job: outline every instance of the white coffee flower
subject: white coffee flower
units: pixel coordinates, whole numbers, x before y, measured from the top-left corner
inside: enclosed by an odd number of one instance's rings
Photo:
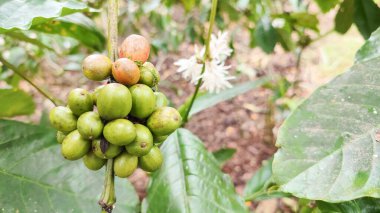
[[[221,62],[226,60],[226,58],[230,56],[233,50],[229,47],[228,40],[228,34],[227,32],[221,33],[223,32],[219,32],[217,36],[216,35],[212,35],[211,37],[210,46],[210,54],[213,59],[218,61]]]
[[[195,46],[195,54],[187,59],[181,59],[175,62],[174,65],[178,66],[177,72],[182,73],[183,78],[190,81],[192,83],[197,84],[198,80],[202,78],[203,83],[201,88],[207,90],[212,93],[215,92],[217,93],[226,88],[231,88],[232,86],[229,81],[235,77],[229,75],[228,68],[229,70],[230,66],[225,66],[225,61],[227,57],[231,55],[232,51],[228,44],[228,34],[226,33],[219,32],[217,36],[213,34],[210,41],[210,57],[205,63],[205,71],[201,76],[202,66],[203,68],[202,59],[205,52],[205,46],[199,51],[197,46]]]
[[[189,80],[193,83],[196,83],[199,78],[201,72],[202,66],[202,64],[197,63],[197,61],[196,56],[193,56],[188,59],[181,59],[175,62],[174,65],[178,66],[177,72],[182,73],[182,77],[187,80]]]
[[[210,61],[207,61],[206,63],[205,72],[199,77],[202,77],[203,81],[202,87],[200,88],[205,89],[211,93],[218,93],[222,90],[226,88],[231,88],[232,86],[229,81],[230,80],[236,78],[228,75],[228,70],[231,66],[225,66],[224,63],[218,63],[214,60]]]

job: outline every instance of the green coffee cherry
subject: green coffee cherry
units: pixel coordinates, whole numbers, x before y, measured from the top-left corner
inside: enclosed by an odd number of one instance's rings
[[[163,160],[163,157],[161,152],[159,148],[155,146],[150,150],[150,152],[149,153],[141,157],[140,156],[138,160],[139,164],[139,167],[145,171],[149,172],[153,172],[160,168],[162,164]]]
[[[99,54],[94,54],[86,57],[83,61],[82,65],[82,69],[83,73],[88,79],[96,81],[100,81],[105,79],[111,75],[112,61],[107,57],[103,55]]]
[[[122,149],[120,146],[117,146],[107,142],[105,148],[106,148],[105,152],[102,151],[101,146],[101,139],[97,139],[92,141],[92,150],[95,155],[100,158],[105,159],[110,159],[115,157],[121,153]]]
[[[57,136],[57,141],[60,145],[61,144],[66,136],[66,134],[62,132],[58,131],[57,130],[56,138]]]
[[[104,128],[103,134],[109,143],[120,146],[126,145],[132,143],[136,137],[136,129],[133,123],[128,120],[124,119],[116,119],[106,124]]]
[[[75,89],[74,89],[69,93],[68,100],[68,105],[72,112],[77,116],[79,116],[85,112],[92,111],[93,107],[93,103],[91,94],[86,90],[85,89],[77,88]]]
[[[147,121],[147,125],[154,135],[159,136],[168,135],[175,131],[175,130],[181,126],[182,120],[181,116],[177,110],[171,107],[161,107],[153,112],[151,116],[149,117]]]
[[[96,171],[103,167],[107,160],[97,157],[94,153],[90,151],[83,157],[83,161],[85,165],[88,169]]]
[[[119,177],[124,178],[130,176],[136,170],[138,163],[138,158],[125,152],[115,158],[114,163],[114,167],[113,167],[115,175]]]
[[[143,125],[139,124],[135,124],[136,132],[136,137],[134,141],[130,144],[129,144],[125,147],[128,153],[129,153],[136,156],[142,156],[148,153],[152,147],[153,145],[153,137],[151,133],[148,128]]]
[[[169,101],[168,100],[167,98],[163,93],[159,92],[154,92],[154,94],[156,97],[156,99],[155,110],[161,107],[168,106]]]
[[[151,88],[143,84],[136,84],[130,88],[130,90],[132,97],[132,109],[130,114],[135,117],[142,119],[146,118],[147,117],[154,111],[156,102],[156,98]]]
[[[85,155],[90,150],[91,142],[82,137],[77,130],[75,130],[66,136],[62,143],[61,150],[61,152],[64,157],[65,158],[69,160],[75,160],[79,159]]]
[[[169,135],[165,135],[161,136],[154,136],[154,143],[155,145],[159,145],[163,143],[167,138]]]
[[[55,129],[64,133],[68,133],[76,129],[77,123],[77,119],[76,117],[69,108],[61,106],[59,106],[52,109],[49,114],[49,118],[50,122]]]
[[[96,105],[97,99],[98,96],[100,91],[104,86],[105,85],[100,85],[102,86],[99,86],[96,88],[95,89],[91,94],[93,102],[93,105]]]
[[[90,111],[92,112],[87,112],[81,115],[78,120],[77,124],[77,128],[79,132],[84,138],[92,140],[98,138],[102,134],[103,128],[103,124],[97,112]]]
[[[99,115],[103,118],[107,120],[111,120],[119,118],[123,118],[128,115],[131,110],[132,106],[132,99],[131,94],[127,87],[121,84],[115,83],[111,83],[104,86],[99,92],[97,99],[97,107]]]
[[[160,76],[159,73],[152,63],[148,62],[145,62],[140,68],[140,76],[139,83],[147,85],[149,87],[154,87],[158,84],[160,80]]]

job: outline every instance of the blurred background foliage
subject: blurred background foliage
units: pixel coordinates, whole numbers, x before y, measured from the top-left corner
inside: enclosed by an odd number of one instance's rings
[[[86,53],[94,51],[101,52],[105,49],[105,16],[104,8],[106,1],[102,0],[89,0],[81,2],[71,1],[63,11],[44,15],[38,13],[38,8],[58,7],[66,2],[54,1],[47,2],[35,0],[29,2],[31,7],[19,7],[18,3],[13,3],[5,1],[0,5],[0,11],[3,17],[0,27],[0,48],[3,58],[13,65],[27,77],[32,76],[42,69],[48,69],[59,75],[66,70],[80,70],[80,63]],[[364,38],[368,38],[371,33],[380,25],[380,9],[374,1],[362,0],[335,0],[327,1],[317,0],[313,1],[291,0],[233,0],[219,2],[217,14],[217,29],[222,30],[228,30],[231,35],[231,47],[234,48],[234,40],[241,38],[240,34],[249,32],[249,43],[252,48],[258,47],[268,54],[272,53],[277,45],[281,46],[283,50],[294,52],[299,60],[304,49],[308,47],[311,43],[320,39],[332,32],[346,33],[352,25],[356,26]],[[177,51],[180,45],[185,42],[196,43],[203,43],[204,31],[211,5],[211,1],[192,0],[141,0],[120,1],[119,34],[124,35],[138,33],[151,38],[153,53],[157,54]],[[283,97],[293,84],[280,76],[275,78],[273,83],[265,85],[275,93],[273,100]],[[18,88],[20,76],[11,71],[9,67],[1,66],[0,80],[5,82],[8,88]],[[338,8],[335,18],[335,24],[332,29],[321,31],[318,16],[328,12],[334,8]],[[28,20],[32,23],[18,23],[6,14],[15,12],[28,15],[23,20]],[[319,9],[311,8],[312,3],[318,5]],[[22,113],[13,112],[14,115],[24,114],[26,110]],[[16,11],[8,11],[10,6]]]

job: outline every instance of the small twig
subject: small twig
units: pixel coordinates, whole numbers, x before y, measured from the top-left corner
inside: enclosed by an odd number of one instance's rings
[[[205,52],[203,58],[203,64],[201,72],[200,76],[201,75],[205,72],[206,65],[206,61],[210,59],[210,53],[209,49],[212,31],[215,19],[218,0],[212,0],[212,5],[211,12],[209,20],[209,26],[207,38],[205,42]],[[203,78],[200,78],[197,83],[196,88],[193,94],[190,104],[187,109],[187,110],[183,119],[183,126],[188,121],[188,117],[195,100],[199,91],[199,89],[202,83]]]
[[[20,70],[5,59],[4,59],[2,55],[0,53],[0,62],[11,70],[22,78],[35,88],[35,89],[45,97],[51,101],[55,106],[62,104],[62,101],[58,99],[55,98],[47,92],[45,91],[34,83],[34,82],[25,75]]]

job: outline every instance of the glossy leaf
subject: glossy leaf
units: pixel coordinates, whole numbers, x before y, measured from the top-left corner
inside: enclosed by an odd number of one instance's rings
[[[66,160],[60,155],[60,147],[56,140],[56,133],[54,130],[44,126],[36,126],[14,121],[0,120],[0,168],[0,206],[3,212],[100,212],[100,208],[97,203],[101,193],[103,184],[104,169],[96,172],[89,171],[80,160],[74,162]],[[118,201],[114,212],[138,212],[139,201],[132,185],[124,179],[120,179],[116,178],[116,192]]]
[[[347,32],[350,28],[353,22],[355,8],[354,7],[354,1],[356,0],[344,0],[340,6],[340,7],[335,18],[335,30],[338,32],[343,34]]]
[[[354,21],[363,37],[367,39],[368,38],[370,37],[371,33],[377,29],[380,25],[380,8],[371,0],[355,0],[355,10]]]
[[[329,11],[335,7],[336,5],[340,3],[340,0],[315,0],[317,4],[320,8],[322,11],[323,12],[325,13]]]
[[[346,213],[373,213],[380,212],[380,201],[379,199],[371,198],[360,198],[362,199],[358,199],[341,203],[329,203],[321,201],[317,201],[316,203],[319,210],[320,210],[324,213],[339,213],[343,212]]]
[[[237,150],[233,148],[222,148],[214,152],[213,153],[214,158],[218,161],[219,165],[223,166],[223,164],[224,164],[233,157]]]
[[[380,121],[380,89],[379,85],[380,79],[380,59],[376,58],[354,65],[351,69],[320,88],[301,104],[283,124],[279,131],[278,138],[276,144],[279,148],[273,162],[273,176],[276,183],[280,185],[282,191],[291,193],[295,196],[312,200],[323,200],[329,202],[338,202],[350,200],[366,196],[375,197],[380,197],[380,145],[377,134]]]
[[[184,129],[177,129],[166,141],[161,148],[164,158],[163,166],[156,172],[152,174],[151,181],[148,187],[147,195],[142,208],[142,212],[157,212],[161,213],[172,212],[247,212],[244,202],[236,193],[232,182],[229,176],[221,172],[218,163],[211,153],[207,152],[202,142],[188,130]]]
[[[263,162],[261,168],[257,170],[250,180],[248,182],[245,188],[243,193],[246,200],[258,201],[261,200],[281,197],[285,197],[289,196],[289,194],[277,191],[278,190],[273,189],[274,184],[272,180],[272,166],[273,158],[271,158]]]
[[[233,98],[244,93],[249,91],[253,89],[259,88],[262,85],[268,81],[269,80],[265,78],[261,78],[254,81],[249,81],[241,84],[235,85],[232,88],[224,90],[219,93],[202,93],[197,97],[189,114],[189,117],[199,112],[215,105],[222,102]],[[188,99],[185,103],[185,104],[179,107],[179,111],[182,116],[183,116],[188,107],[189,103],[190,103],[190,99]]]
[[[71,14],[76,12],[87,11],[89,8],[83,3],[76,1],[67,1],[61,2],[50,0],[52,1],[40,0],[11,0],[13,1],[0,0],[0,33],[11,30],[19,29],[22,30],[26,30],[30,29],[34,25],[44,23],[52,19],[63,16]]]
[[[380,41],[380,28],[379,28],[371,34],[371,36],[365,43],[357,52],[355,56],[356,62],[360,62],[368,60],[375,58],[380,57],[380,47],[378,44]]]
[[[274,27],[272,25],[269,17],[267,16],[263,16],[258,22],[254,32],[254,36],[257,47],[258,46],[262,48],[264,52],[269,53],[273,52],[275,46],[278,40],[278,36],[276,31]]]
[[[95,23],[84,15],[80,13],[74,14],[62,17],[49,21],[46,23],[33,26],[32,29],[35,30],[47,33],[60,35],[74,38],[79,41],[86,46],[99,51],[103,50],[105,43],[105,39],[103,35],[96,27]]]
[[[10,117],[20,115],[28,115],[33,113],[35,109],[35,104],[32,97],[28,94],[21,90],[15,89],[0,89],[0,118],[3,117]]]

